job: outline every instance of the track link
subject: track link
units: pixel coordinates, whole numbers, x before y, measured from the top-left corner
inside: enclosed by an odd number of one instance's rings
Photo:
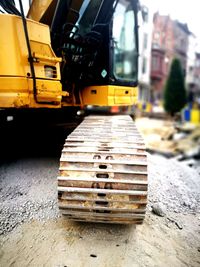
[[[63,215],[72,220],[108,223],[119,223],[124,224],[128,223],[137,224],[141,224],[144,220],[147,202],[147,161],[145,147],[144,143],[131,118],[127,115],[119,115],[117,116],[89,116],[69,135],[65,142],[60,161],[59,175],[58,180],[58,205]]]

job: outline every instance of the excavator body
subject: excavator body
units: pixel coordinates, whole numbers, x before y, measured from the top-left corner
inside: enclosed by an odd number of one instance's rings
[[[1,60],[0,71],[0,109],[10,111],[35,109],[48,110],[69,110],[66,116],[73,120],[72,108],[89,106],[131,106],[137,103],[138,91],[137,85],[138,61],[138,25],[137,20],[138,0],[40,0],[33,0],[26,17],[22,1],[18,0],[19,10],[17,9],[13,0],[6,1],[0,0],[0,7],[3,14],[0,14],[0,56]],[[89,116],[70,134],[66,140],[61,156],[58,183],[58,204],[62,214],[73,220],[113,223],[132,223],[139,224],[143,222],[147,200],[147,163],[144,143],[134,124],[133,120],[128,116]]]

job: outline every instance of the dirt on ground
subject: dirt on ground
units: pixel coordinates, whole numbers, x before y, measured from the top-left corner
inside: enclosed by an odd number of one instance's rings
[[[146,143],[147,149],[153,152],[156,152],[169,157],[176,156],[181,156],[185,159],[197,158],[200,159],[200,125],[189,123],[181,123],[180,121],[166,120],[152,119],[145,117],[136,119],[136,124],[138,128],[144,137]]]
[[[0,266],[4,267],[11,266],[27,266],[78,267],[99,266],[103,267],[146,266],[171,266],[175,267],[186,266],[200,266],[200,185],[200,176],[199,169],[193,169],[174,159],[167,159],[161,156],[148,154],[149,170],[149,201],[146,218],[144,224],[136,227],[132,225],[128,226],[69,222],[60,216],[57,206],[56,178],[58,171],[59,157],[22,158],[2,163],[0,169]]]
[[[4,240],[0,250],[1,266],[66,266],[70,267],[81,266],[103,266],[107,267],[136,266],[198,266],[200,265],[198,247],[199,243],[198,230],[199,220],[194,216],[181,216],[183,221],[185,221],[183,230],[178,229],[174,224],[169,226],[166,219],[155,217],[148,215],[144,225],[135,227],[133,226],[107,225],[78,223],[65,221],[61,218],[54,221],[50,221],[43,223],[36,221],[24,224],[7,236]]]
[[[58,174],[60,152],[66,136],[66,130],[31,126],[15,124],[0,130],[0,144],[1,148],[0,159],[0,267],[14,266],[19,267],[27,266],[78,267],[98,266],[105,267],[153,266],[163,267],[200,266],[200,167],[199,161],[195,159],[195,164],[188,164],[175,158],[167,158],[157,155],[148,154],[148,174],[149,186],[147,214],[143,225],[137,227],[133,226],[83,223],[70,222],[61,217],[57,205],[57,183],[56,178]],[[163,121],[157,122],[150,120],[148,122],[141,119],[139,124],[144,128],[156,128],[157,134],[164,134],[164,139],[168,140],[174,133],[174,126]],[[149,134],[145,133],[145,139],[153,140],[155,136],[154,129]],[[163,141],[161,137],[156,146],[162,145]]]

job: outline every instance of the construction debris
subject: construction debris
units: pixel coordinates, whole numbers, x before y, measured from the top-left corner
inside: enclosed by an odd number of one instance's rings
[[[136,125],[143,135],[146,142],[147,149],[152,152],[156,153],[161,154],[167,157],[175,157],[179,160],[186,160],[190,159],[199,160],[200,158],[200,124],[199,126],[187,123],[182,125],[176,123],[172,121],[150,119],[146,118],[141,118],[137,120]],[[191,165],[191,160],[188,164],[188,166],[195,165],[195,160]]]
[[[199,157],[200,159],[200,126],[198,126],[194,129],[188,134],[183,138],[177,142],[176,143],[176,149],[175,147],[176,152],[180,153],[181,154],[186,158]]]
[[[175,224],[178,229],[181,230],[183,229],[183,227],[181,223],[176,221],[174,218],[167,218],[168,221]]]
[[[152,205],[152,212],[157,215],[163,217],[165,216],[166,212],[165,206],[161,203],[156,203]]]

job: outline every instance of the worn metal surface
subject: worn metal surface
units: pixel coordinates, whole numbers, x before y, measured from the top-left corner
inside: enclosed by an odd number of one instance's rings
[[[124,115],[120,116],[89,116],[69,135],[65,142],[60,161],[58,181],[58,201],[59,207],[63,215],[72,220],[111,223],[125,223],[140,224],[144,221],[147,201],[147,162],[145,148],[143,141],[132,120],[129,116]]]

